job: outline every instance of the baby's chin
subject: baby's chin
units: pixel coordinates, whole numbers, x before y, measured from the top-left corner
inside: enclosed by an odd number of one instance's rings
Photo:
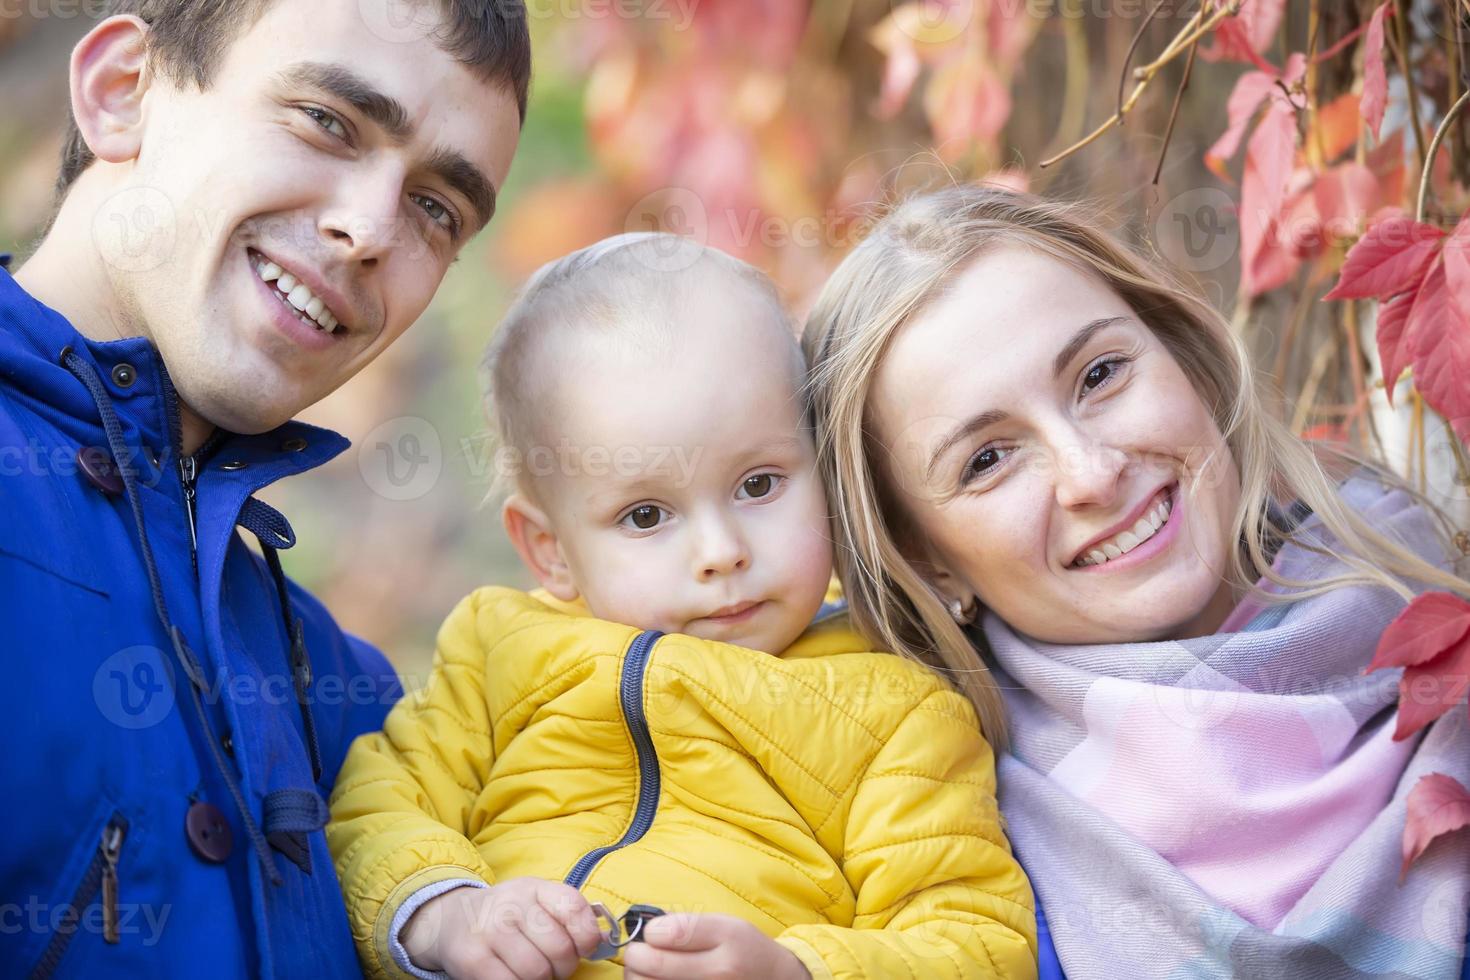
[[[803,629],[754,629],[741,631],[697,621],[687,625],[681,632],[702,639],[726,643],[777,656],[782,655],[801,635]]]

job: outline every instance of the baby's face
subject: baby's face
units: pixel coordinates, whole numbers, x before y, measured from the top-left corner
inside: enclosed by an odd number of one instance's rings
[[[611,338],[582,343],[563,357],[541,427],[559,440],[527,454],[524,464],[536,486],[573,581],[594,615],[647,629],[682,633],[779,654],[803,631],[820,606],[831,574],[832,554],[822,485],[816,471],[811,434],[802,428],[795,364],[776,327],[751,319],[772,314],[756,302],[708,295],[693,321],[668,332],[671,339],[637,344]]]

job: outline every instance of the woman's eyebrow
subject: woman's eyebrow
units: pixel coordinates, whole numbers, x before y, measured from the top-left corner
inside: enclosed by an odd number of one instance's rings
[[[972,434],[998,422],[1006,420],[1010,416],[1006,412],[999,410],[990,410],[977,414],[953,430],[936,448],[931,454],[926,469],[926,481],[932,479],[934,471],[940,462],[956,444],[967,438]]]
[[[1005,411],[991,410],[976,415],[952,431],[936,448],[931,454],[926,468],[926,479],[930,479],[941,460],[954,446],[974,433],[1009,417]],[[1128,321],[1130,317],[1119,315],[1095,319],[1083,326],[1060,350],[1054,361],[1054,377],[1059,378],[1069,363],[1097,332],[1109,326]]]
[[[1119,315],[1095,319],[1084,326],[1064,345],[1054,360],[1054,378],[1059,378],[1067,366],[1076,355],[1089,341],[1095,333],[1111,325],[1128,321],[1129,317]]]

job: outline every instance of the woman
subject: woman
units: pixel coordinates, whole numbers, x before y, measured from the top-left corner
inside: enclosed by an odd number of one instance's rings
[[[1428,588],[1470,596],[1470,583],[1454,574],[1445,525],[1388,474],[1337,453],[1321,458],[1266,414],[1242,347],[1216,312],[1066,207],[1003,191],[958,186],[898,206],[840,266],[812,312],[806,338],[828,485],[837,502],[843,578],[858,624],[892,649],[964,672],[992,671],[1001,694],[985,719],[995,741],[1009,721],[1012,746],[1000,763],[1001,801],[1013,842],[1047,911],[1060,962],[1074,977],[1460,977],[1470,888],[1470,834],[1440,839],[1398,884],[1406,792],[1431,770],[1470,782],[1470,731],[1463,708],[1450,711],[1419,737],[1395,742],[1396,672],[1363,674],[1383,630],[1416,592]]]

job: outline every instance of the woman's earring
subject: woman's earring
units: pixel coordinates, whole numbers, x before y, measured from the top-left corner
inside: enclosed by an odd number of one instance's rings
[[[976,615],[978,603],[973,595],[968,605],[959,599],[950,599],[948,605],[948,610],[951,616],[958,625],[964,626],[972,624]]]

